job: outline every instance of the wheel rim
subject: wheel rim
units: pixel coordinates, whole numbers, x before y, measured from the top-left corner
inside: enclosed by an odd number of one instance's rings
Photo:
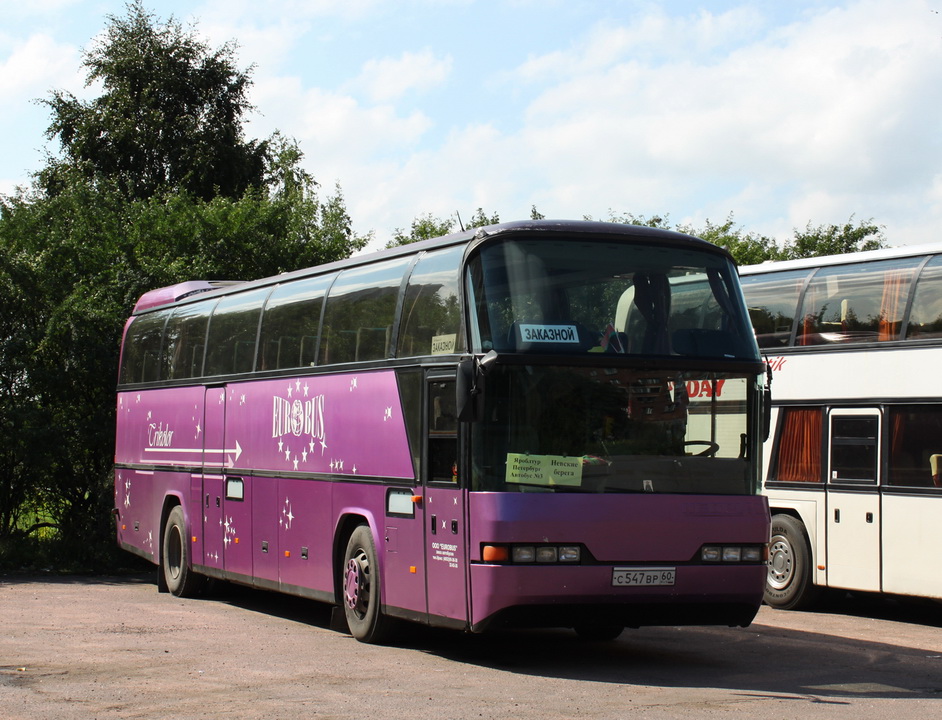
[[[182,539],[179,529],[175,526],[170,529],[168,536],[167,551],[165,560],[170,577],[175,580],[179,578],[182,568]]]
[[[360,617],[364,616],[369,602],[369,565],[367,556],[362,549],[358,549],[348,561],[346,567],[344,587],[345,600],[347,608],[355,613]]]
[[[771,541],[770,548],[770,557],[768,569],[768,585],[776,590],[781,590],[787,587],[792,581],[794,570],[794,556],[790,544],[785,538],[778,536]]]

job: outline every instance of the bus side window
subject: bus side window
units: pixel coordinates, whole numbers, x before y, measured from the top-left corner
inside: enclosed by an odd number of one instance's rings
[[[428,429],[428,480],[432,482],[458,482],[457,454],[458,448],[457,437],[458,429],[455,380],[429,382]]]
[[[889,458],[887,484],[893,486],[922,487],[942,487],[940,475],[942,455],[942,405],[910,405],[891,407],[889,411]]]
[[[159,366],[158,362],[163,331],[167,319],[170,314],[169,310],[138,316],[129,327],[124,345],[120,375],[120,383],[152,382],[159,379]]]
[[[201,302],[176,308],[166,327],[161,358],[161,379],[181,379],[199,376],[202,370],[207,324],[213,305]]]
[[[319,364],[329,364],[368,360],[382,360],[390,355],[389,343],[400,287],[411,257],[343,271],[333,285],[327,297],[321,342]]]
[[[398,357],[445,354],[463,351],[465,346],[461,325],[460,299],[458,290],[459,268],[464,246],[428,253],[418,261],[411,275],[405,294],[397,353]]]
[[[258,370],[272,370],[315,366],[316,352],[324,294],[336,275],[314,277],[276,287],[267,300],[262,317],[259,343],[260,353]]]
[[[239,294],[225,298],[218,303],[210,319],[209,330],[208,351],[206,361],[205,374],[209,376],[233,373],[245,373],[254,371],[256,339],[262,304],[270,291],[266,288],[255,292]]]

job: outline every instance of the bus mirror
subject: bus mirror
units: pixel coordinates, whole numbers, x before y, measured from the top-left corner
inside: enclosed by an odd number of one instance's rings
[[[766,356],[765,360],[766,370],[766,381],[763,396],[763,427],[764,441],[768,441],[771,431],[772,398],[771,387],[773,377],[771,365]]]
[[[464,422],[472,422],[476,419],[474,369],[474,358],[469,358],[459,361],[456,378],[456,404],[458,420]]]
[[[492,367],[497,363],[498,355],[496,351],[491,350],[479,360],[473,357],[464,359],[459,362],[456,379],[456,386],[457,416],[459,421],[468,422],[474,422],[479,418],[484,389],[484,379]]]
[[[765,442],[770,438],[771,429],[772,401],[771,389],[767,387],[764,391],[763,404],[763,438]]]

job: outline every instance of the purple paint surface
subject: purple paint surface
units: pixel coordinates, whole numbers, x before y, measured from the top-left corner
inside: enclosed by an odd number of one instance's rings
[[[394,371],[296,377],[230,384],[222,388],[187,387],[119,393],[116,463],[220,468],[247,468],[266,472],[305,473],[409,479],[415,478]],[[211,407],[225,405],[225,432],[221,444],[219,429],[213,426]]]

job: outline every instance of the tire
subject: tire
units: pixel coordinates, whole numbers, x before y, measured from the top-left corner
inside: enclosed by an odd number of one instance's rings
[[[182,508],[178,505],[171,510],[165,525],[162,544],[161,571],[168,590],[175,596],[183,598],[197,596],[202,588],[204,578],[191,569],[189,537],[185,523]]]
[[[349,631],[354,638],[363,643],[381,643],[389,636],[390,620],[381,612],[381,583],[374,541],[368,525],[360,525],[352,533],[348,542],[340,575],[342,603]]]
[[[573,628],[580,639],[591,642],[605,642],[612,641],[618,638],[624,630],[624,626],[618,625],[577,625]]]
[[[791,516],[780,514],[772,516],[768,574],[764,599],[769,606],[780,609],[797,609],[806,608],[813,604],[820,593],[820,589],[812,583],[812,557],[809,539],[802,523]]]

